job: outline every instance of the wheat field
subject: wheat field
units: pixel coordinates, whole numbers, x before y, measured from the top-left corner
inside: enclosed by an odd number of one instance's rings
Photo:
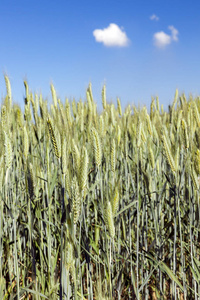
[[[48,102],[42,96],[31,92],[25,80],[25,89],[24,110],[12,102],[12,94],[9,78],[5,76],[7,93],[1,104],[0,129],[0,233],[0,299],[85,299],[92,300],[125,299],[200,299],[200,228],[199,224],[200,212],[199,184],[200,172],[200,97],[180,95],[177,89],[167,112],[160,106],[158,98],[152,99],[150,108],[145,107],[139,108],[128,105],[123,113],[119,98],[115,104],[110,103],[106,97],[106,86],[102,88],[102,110],[100,114],[93,98],[91,83],[88,87],[85,101],[70,101],[66,98],[64,103],[58,98],[53,83],[51,86],[52,100]]]

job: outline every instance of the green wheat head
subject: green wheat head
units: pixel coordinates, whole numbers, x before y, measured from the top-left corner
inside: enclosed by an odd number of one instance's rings
[[[149,150],[149,158],[152,169],[156,168],[155,167],[155,160],[153,151],[150,145]]]
[[[49,133],[53,147],[54,153],[57,158],[60,158],[60,152],[58,148],[58,145],[57,140],[55,135],[55,131],[52,125],[52,122],[50,118],[48,118],[47,122]]]
[[[77,223],[80,216],[81,206],[81,201],[80,197],[79,190],[78,182],[76,177],[75,175],[72,181],[71,191],[72,203],[73,220],[74,224],[76,224]]]
[[[12,149],[12,147],[10,139],[7,134],[8,133],[4,132],[4,143],[5,153],[4,158],[5,156],[5,166],[7,169],[11,168],[13,156]]]
[[[111,201],[112,207],[112,211],[114,217],[117,212],[119,205],[119,191],[117,186],[116,187]]]
[[[199,128],[200,126],[200,117],[198,109],[195,101],[193,101],[193,113],[195,118],[198,125]]]
[[[195,165],[198,176],[200,173],[200,150],[198,149],[197,149],[195,157]]]
[[[184,143],[185,148],[188,149],[189,147],[189,142],[187,128],[187,124],[185,120],[183,118],[181,121],[182,131],[182,135]]]
[[[146,112],[146,120],[148,131],[151,137],[152,135],[153,137],[153,133],[151,121],[149,114]]]
[[[88,155],[86,147],[83,148],[83,153],[81,157],[80,168],[80,191],[83,196],[85,189],[86,191],[88,179],[88,166],[89,162]]]
[[[11,107],[12,101],[12,97],[11,88],[10,81],[7,75],[4,76],[5,80],[7,93],[9,104],[10,109]]]
[[[111,169],[114,174],[115,172],[116,157],[116,151],[115,140],[113,139],[111,146]]]
[[[51,89],[52,96],[54,104],[54,105],[57,109],[57,97],[55,89],[53,84],[51,83],[50,87]]]
[[[24,83],[26,95],[25,104],[28,104],[29,102],[29,88],[28,84],[26,80],[24,80]]]
[[[114,239],[115,233],[115,229],[113,215],[112,206],[110,201],[107,201],[106,206],[104,210],[104,216],[106,225],[108,229],[109,233],[112,239],[113,237]]]
[[[80,166],[81,159],[80,154],[80,152],[73,138],[72,141],[72,152],[73,158],[74,168],[76,172],[77,176],[79,174]]]
[[[62,157],[61,155],[62,159],[61,161],[62,163],[62,173],[65,174],[66,174],[67,170],[67,150],[66,143],[66,139],[63,135],[62,140],[61,147]]]
[[[24,155],[26,160],[28,155],[29,149],[29,140],[27,130],[25,125],[24,128]]]
[[[105,111],[107,105],[106,100],[106,86],[104,85],[102,89],[102,104]]]
[[[173,158],[172,155],[168,141],[165,134],[163,132],[162,136],[162,140],[165,151],[169,165],[170,165],[172,172],[176,172],[176,166]]]
[[[66,112],[66,116],[69,127],[73,126],[72,125],[72,121],[71,110],[69,102],[67,98],[66,99],[65,108]]]
[[[199,190],[199,183],[197,175],[194,167],[192,166],[190,171],[190,175],[192,179],[192,180],[195,190]]]
[[[99,167],[101,164],[102,155],[102,151],[100,139],[99,135],[96,129],[94,128],[92,128],[91,132],[93,139],[93,145],[95,157],[95,162],[97,167]]]
[[[117,107],[119,115],[122,116],[122,112],[121,103],[119,98],[117,98]]]

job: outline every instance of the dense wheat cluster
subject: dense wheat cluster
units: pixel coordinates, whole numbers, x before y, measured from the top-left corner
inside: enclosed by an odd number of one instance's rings
[[[138,109],[129,105],[122,114],[120,99],[115,104],[109,104],[106,98],[106,86],[102,90],[102,113],[98,113],[90,84],[86,93],[86,101],[70,102],[66,98],[65,103],[58,99],[53,85],[51,85],[53,104],[47,103],[41,95],[32,94],[24,81],[26,94],[24,112],[13,102],[9,78],[5,76],[7,94],[1,104],[0,133],[0,238],[0,299],[139,299],[199,299],[200,295],[200,246],[199,218],[200,214],[199,195],[200,159],[200,98],[185,97],[176,91],[173,103],[165,113],[158,99],[152,99],[150,110],[145,107]]]

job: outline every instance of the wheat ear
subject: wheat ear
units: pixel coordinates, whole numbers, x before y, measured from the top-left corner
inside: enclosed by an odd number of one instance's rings
[[[47,123],[49,131],[50,136],[54,151],[55,156],[58,158],[60,158],[60,154],[58,148],[57,139],[56,141],[55,133],[53,128],[52,123],[50,119],[51,118],[48,118]]]
[[[111,169],[114,174],[115,172],[115,167],[116,155],[116,151],[115,140],[113,139],[111,147]]]
[[[78,148],[76,144],[75,143],[74,139],[72,139],[72,149],[73,161],[77,176],[79,174],[80,166],[80,153]]]
[[[2,158],[0,161],[0,194],[1,193],[2,193],[4,181],[3,182],[4,176],[4,169],[2,164],[1,163],[3,160]],[[3,158],[3,156],[1,157]]]
[[[26,80],[24,80],[25,91],[26,93],[25,104],[28,104],[29,102],[29,88],[28,84]]]
[[[5,165],[8,170],[11,167],[12,163],[12,149],[11,142],[6,132],[4,130],[5,144],[4,142],[5,150],[5,156],[4,154],[5,160]]]
[[[150,145],[149,150],[149,157],[150,163],[152,168],[154,169],[155,165],[155,160],[153,151]]]
[[[170,148],[166,137],[164,133],[162,136],[162,139],[164,147],[166,153],[167,159],[172,171],[175,172],[176,170],[176,166],[170,150]]]
[[[155,100],[152,96],[152,99],[150,107],[150,119],[153,120],[154,113],[154,109],[156,109],[155,102]]]
[[[55,89],[53,84],[51,83],[50,87],[51,89],[52,96],[54,104],[54,105],[57,109],[57,97]]]
[[[26,126],[24,126],[24,155],[26,159],[27,159],[29,148],[29,140],[26,128]]]
[[[7,110],[5,105],[3,105],[1,109],[1,120],[2,126],[6,132],[6,130],[7,126],[8,128],[7,123]]]
[[[197,172],[198,176],[200,173],[200,150],[198,149],[197,148],[195,159],[195,163],[196,161],[195,165]]]
[[[93,144],[95,155],[95,162],[98,168],[101,165],[102,153],[101,143],[100,140],[97,130],[94,128],[93,127],[91,131],[93,138]]]
[[[200,126],[200,117],[198,109],[195,100],[193,103],[193,109],[194,115],[198,125],[199,128]]]
[[[102,104],[104,109],[106,109],[107,104],[106,101],[106,86],[104,85],[102,89]]]
[[[111,202],[109,201],[108,200],[106,207],[104,211],[105,217],[105,222],[107,226],[109,233],[112,239],[113,237],[114,239],[115,233],[115,229],[113,215]]]
[[[113,197],[112,198],[112,211],[114,217],[117,212],[119,205],[119,194],[118,187],[116,187],[114,193]]]
[[[83,153],[80,165],[80,190],[83,196],[85,190],[87,186],[88,176],[88,162],[89,164],[87,150],[84,146],[83,151]]]
[[[66,138],[64,137],[62,137],[61,149],[62,153],[62,173],[65,174],[66,174],[67,170],[67,164],[66,149]]]
[[[10,81],[7,75],[4,76],[5,80],[7,93],[8,98],[9,102],[9,106],[11,107],[12,96],[11,89]]]
[[[194,185],[195,190],[199,190],[199,183],[196,172],[195,171],[194,167],[193,166],[190,173],[192,180],[192,181]]]
[[[71,184],[70,186],[71,182],[70,178],[71,180],[68,168],[66,171],[65,178],[65,185],[69,198],[71,198]]]
[[[66,266],[68,270],[73,266],[74,262],[74,248],[72,242],[68,240],[66,244],[67,244],[66,259]]]
[[[66,115],[69,127],[71,127],[72,123],[71,109],[70,106],[68,99],[66,98],[65,108],[66,110]]]
[[[146,112],[146,119],[148,131],[151,137],[152,135],[153,137],[153,133],[151,121],[149,114]]]
[[[119,146],[121,139],[121,130],[119,124],[117,127],[117,142],[118,146]]]
[[[137,142],[137,147],[139,148],[141,145],[142,129],[142,124],[139,119],[138,130],[137,134],[138,132]]]
[[[116,123],[115,119],[114,110],[115,108],[113,103],[110,108],[111,124],[112,122],[113,127],[115,127]]]
[[[119,115],[122,116],[122,112],[121,103],[119,98],[117,98],[117,107]]]
[[[89,112],[92,112],[92,103],[93,105],[92,101],[91,96],[89,89],[89,87],[86,92],[86,95],[88,104],[88,108]]]
[[[81,205],[79,190],[78,182],[76,176],[75,176],[72,181],[72,189],[71,193],[72,199],[72,206],[73,216],[73,220],[74,224],[76,224],[78,220],[80,215]]]
[[[176,170],[180,169],[179,168],[179,164],[180,154],[180,150],[179,145],[176,150],[175,161]]]
[[[187,124],[185,120],[183,118],[181,121],[182,128],[183,138],[186,150],[188,147],[189,149],[189,142],[187,130]]]

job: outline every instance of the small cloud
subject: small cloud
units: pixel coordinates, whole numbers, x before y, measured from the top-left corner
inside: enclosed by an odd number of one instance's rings
[[[158,21],[159,19],[160,18],[156,15],[154,14],[150,16],[150,20],[153,20]]]
[[[162,31],[160,32],[155,33],[153,37],[154,41],[154,45],[159,48],[164,48],[168,45],[171,44],[172,41],[178,41],[178,31],[174,26],[170,26],[168,27],[171,32],[171,35],[169,35]]]
[[[93,31],[93,35],[94,35],[96,41],[99,42],[103,43],[105,46],[110,47],[116,47],[114,46],[123,47],[128,46],[129,42],[129,40],[126,34],[123,30],[124,29],[120,29],[119,26],[113,23],[111,23],[107,28],[101,29],[97,29]]]
[[[171,43],[171,37],[167,34],[165,32],[161,31],[162,32],[158,32],[154,34],[154,42],[155,46],[160,47],[158,48],[163,48],[167,45]]]
[[[170,26],[168,27],[171,31],[171,36],[172,40],[177,41],[178,41],[178,37],[177,37],[179,32],[178,31],[175,27],[174,29],[174,26]]]

